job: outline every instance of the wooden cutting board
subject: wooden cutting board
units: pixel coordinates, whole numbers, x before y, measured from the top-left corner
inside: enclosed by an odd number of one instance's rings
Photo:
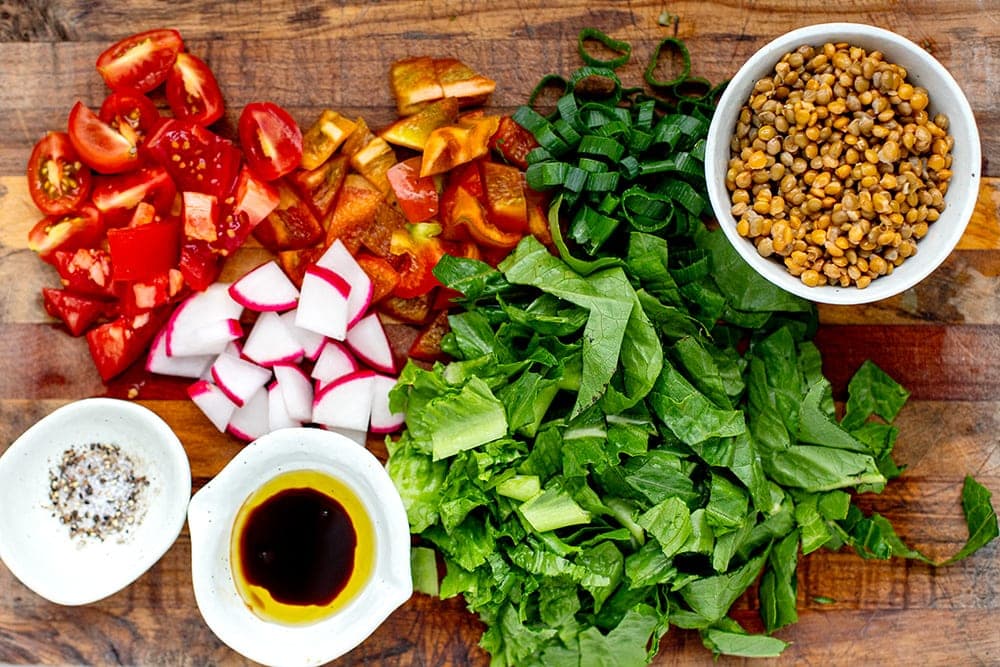
[[[365,118],[376,129],[394,118],[385,74],[391,60],[411,55],[455,55],[499,82],[490,106],[508,112],[522,102],[543,73],[568,73],[579,64],[575,38],[583,27],[597,27],[634,45],[633,65],[625,73],[636,80],[657,41],[674,34],[689,44],[696,74],[719,82],[769,39],[796,26],[848,19],[887,27],[923,45],[947,66],[965,90],[979,121],[985,166],[976,214],[957,251],[923,284],[898,297],[863,307],[822,307],[819,340],[828,373],[839,393],[862,360],[872,358],[913,393],[901,416],[897,460],[908,465],[903,477],[863,504],[888,516],[906,541],[938,558],[954,553],[965,538],[958,497],[964,475],[972,473],[994,491],[1000,491],[1000,111],[1000,7],[971,0],[908,3],[865,0],[729,2],[552,0],[321,2],[280,1],[251,3],[61,0],[39,2],[0,3],[0,453],[34,421],[68,401],[98,394],[133,398],[160,414],[180,436],[189,454],[196,490],[220,470],[241,445],[217,432],[183,396],[184,382],[149,378],[136,368],[106,387],[92,369],[84,343],[53,326],[41,307],[39,289],[58,280],[26,247],[26,233],[37,218],[22,176],[32,144],[47,130],[63,127],[68,110],[78,98],[96,107],[106,92],[93,64],[106,45],[128,34],[153,27],[174,26],[215,71],[229,107],[220,131],[232,134],[237,111],[250,101],[270,99],[288,108],[300,123],[309,124],[324,106]],[[995,543],[967,561],[941,570],[903,561],[867,562],[847,553],[813,553],[799,569],[800,622],[778,634],[791,643],[783,664],[1000,664],[1000,547]],[[186,529],[161,561],[129,588],[98,603],[80,608],[58,607],[34,595],[0,566],[0,663],[242,664],[246,661],[219,642],[199,617],[191,587],[189,538]],[[458,600],[441,601],[417,594],[339,665],[486,665],[489,657],[476,646],[482,627]],[[656,664],[667,665],[712,664],[695,633],[671,629]],[[227,267],[229,277],[267,257],[260,247],[247,247]],[[739,601],[735,615],[751,629],[759,628],[752,596]]]

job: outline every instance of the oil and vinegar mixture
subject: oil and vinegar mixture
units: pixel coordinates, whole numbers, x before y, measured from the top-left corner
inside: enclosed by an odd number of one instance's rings
[[[237,515],[231,536],[230,551],[234,581],[243,600],[254,613],[265,620],[289,624],[305,624],[322,620],[345,606],[361,590],[373,572],[375,555],[374,529],[370,518],[356,494],[343,482],[325,473],[312,470],[297,470],[278,475],[267,482],[244,502]]]

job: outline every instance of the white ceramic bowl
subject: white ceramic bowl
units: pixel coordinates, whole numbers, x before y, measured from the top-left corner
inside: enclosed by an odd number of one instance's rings
[[[866,25],[847,23],[831,23],[804,27],[780,36],[756,52],[736,73],[720,99],[710,127],[706,150],[706,173],[709,195],[716,216],[727,237],[742,257],[760,274],[775,285],[812,301],[834,304],[861,304],[888,298],[914,286],[938,267],[956,246],[970,219],[978,196],[981,167],[980,140],[971,107],[959,86],[946,69],[925,50],[896,33]],[[945,199],[946,208],[937,221],[931,224],[928,234],[918,242],[918,252],[904,261],[891,275],[878,277],[866,288],[823,286],[810,288],[789,273],[781,262],[760,256],[750,241],[738,235],[725,179],[730,153],[730,144],[739,114],[757,80],[769,73],[782,56],[802,45],[822,46],[826,42],[843,42],[884,53],[887,61],[898,63],[907,70],[907,82],[927,88],[930,100],[929,114],[945,113],[950,121],[949,133],[954,136],[952,178]]]
[[[106,398],[90,398],[64,405],[36,423],[17,439],[0,458],[0,557],[15,577],[40,596],[62,605],[81,605],[97,601],[129,585],[155,563],[174,542],[183,526],[191,488],[190,466],[182,445],[168,425],[151,410],[133,402]],[[65,450],[95,442],[115,444],[132,460],[137,473],[149,480],[140,497],[142,509],[137,523],[126,533],[114,534],[101,541],[91,538],[71,537],[69,529],[55,517],[49,498],[50,472],[59,463]]]
[[[316,428],[288,428],[272,432],[247,445],[216,477],[194,495],[189,505],[188,519],[192,545],[192,572],[196,601],[206,623],[223,642],[247,658],[266,665],[301,666],[324,664],[346,653],[367,638],[412,593],[409,528],[403,504],[384,467],[366,448],[337,433]],[[298,470],[314,470],[343,481],[356,495],[374,523],[376,558],[373,573],[364,587],[346,605],[328,617],[310,624],[286,624],[263,620],[250,609],[239,594],[231,571],[230,550],[231,533],[238,511],[251,494],[276,475]]]

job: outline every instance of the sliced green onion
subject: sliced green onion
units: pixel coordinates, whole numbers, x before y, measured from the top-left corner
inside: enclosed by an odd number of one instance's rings
[[[553,159],[552,154],[546,149],[539,146],[531,150],[527,155],[526,160],[529,165],[539,163]]]
[[[594,135],[587,135],[582,138],[577,148],[580,153],[604,157],[613,163],[620,161],[624,155],[625,151],[625,147],[617,141],[609,137],[598,136]]]
[[[570,91],[577,93],[579,92],[581,82],[594,79],[599,80],[604,79],[610,81],[612,85],[610,91],[599,96],[602,99],[615,104],[621,97],[622,86],[619,78],[612,69],[600,67],[585,67],[578,68],[571,76],[568,83]],[[592,85],[585,88],[583,94],[593,97],[599,97],[593,94],[591,89],[597,87]]]
[[[569,123],[560,117],[551,124],[554,130],[561,138],[565,143],[571,146],[576,144],[580,141],[581,137],[580,133]]]
[[[529,165],[525,173],[526,184],[532,189],[537,190],[544,190],[563,185],[566,180],[570,169],[570,165],[560,162],[550,162],[533,163]]]
[[[645,72],[644,78],[649,85],[655,88],[668,88],[678,85],[687,79],[690,74],[691,64],[690,55],[686,46],[680,39],[669,37],[662,40],[655,48]],[[682,62],[682,67],[674,78],[665,80],[656,78],[656,70],[660,64],[661,56],[666,49],[680,55]]]
[[[583,132],[586,129],[580,117],[580,111],[574,94],[564,94],[557,102],[556,106],[559,116],[571,127],[579,132]]]
[[[598,250],[611,236],[620,223],[614,218],[604,215],[587,206],[582,206],[577,212],[570,226],[569,233],[575,242],[584,247],[592,254]]]
[[[608,166],[605,162],[592,158],[580,157],[577,162],[578,167],[589,173],[602,172],[607,172]]]
[[[705,200],[691,185],[684,181],[678,180],[671,180],[662,184],[658,191],[667,196],[680,205],[690,213],[695,216],[699,216],[706,206]]]
[[[577,167],[567,165],[568,169],[563,180],[563,187],[572,192],[581,194],[587,182],[587,172]]]
[[[569,84],[565,78],[556,74],[548,74],[543,77],[531,92],[528,99],[528,106],[534,107],[541,94],[550,89],[558,89],[560,97],[570,90]]]
[[[619,162],[619,165],[627,179],[633,179],[639,176],[641,167],[637,158],[632,155],[628,155]]]
[[[606,172],[593,172],[589,173],[586,184],[586,188],[590,191],[596,193],[610,192],[615,190],[619,181],[619,174],[616,172]]]
[[[578,50],[582,60],[587,66],[602,67],[614,69],[627,63],[631,54],[631,45],[626,42],[613,39],[605,33],[595,28],[584,28],[578,35]],[[586,43],[589,40],[597,41],[609,50],[620,54],[609,60],[602,60],[591,55],[586,48]]]

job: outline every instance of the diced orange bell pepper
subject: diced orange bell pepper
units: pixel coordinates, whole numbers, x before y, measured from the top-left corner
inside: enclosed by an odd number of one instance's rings
[[[356,260],[371,280],[373,287],[372,302],[375,303],[380,301],[391,293],[399,283],[400,279],[399,274],[388,260],[362,251],[356,256]]]
[[[329,222],[326,235],[326,246],[332,244],[334,240],[340,239],[353,254],[357,251],[361,244],[361,238],[365,228],[373,224],[378,209],[384,198],[381,192],[365,178],[356,174],[347,174]]]
[[[378,311],[398,321],[410,324],[421,325],[427,322],[431,315],[435,292],[433,288],[426,293],[413,297],[404,298],[391,294],[380,301],[377,307]]]
[[[391,258],[391,242],[393,233],[397,230],[405,230],[407,220],[399,208],[386,201],[382,201],[376,211],[374,223],[366,227],[362,233],[361,240],[365,248],[378,257]]]
[[[309,205],[304,202],[285,179],[280,179],[274,183],[278,189],[279,202],[276,208],[254,228],[253,235],[264,247],[274,252],[282,250],[303,248],[311,246],[322,240],[324,229]]]
[[[458,101],[454,98],[448,97],[429,104],[418,112],[412,115],[400,119],[381,132],[380,136],[388,142],[419,151],[423,150],[427,140],[433,130],[454,123],[458,114]]]
[[[311,207],[316,216],[320,221],[324,221],[328,218],[348,172],[348,157],[344,155],[336,155],[313,170],[297,169],[286,177],[292,184],[301,196]]]
[[[544,245],[551,250],[555,250],[555,248],[548,220],[548,203],[545,196],[530,189],[526,189],[528,204],[528,231],[538,240]]]
[[[308,267],[313,265],[317,259],[321,256],[324,250],[323,246],[313,246],[313,247],[281,251],[277,253],[277,261],[287,276],[297,287],[301,287],[303,278]]]
[[[455,190],[454,205],[451,213],[453,224],[460,224],[466,227],[471,237],[479,243],[495,248],[510,249],[517,245],[524,234],[504,231],[489,221],[484,207],[475,197],[464,188],[460,186]]]
[[[444,91],[438,77],[433,58],[425,56],[402,59],[391,64],[389,75],[391,92],[396,100],[398,113],[402,116],[410,115],[416,112],[426,104],[445,97]]]
[[[400,276],[400,282],[393,291],[393,295],[402,298],[410,298],[426,294],[440,284],[432,272],[437,263],[444,254],[444,250],[438,238],[441,228],[437,223],[415,223],[404,229],[395,231],[392,236],[391,251],[392,255],[390,259]]]
[[[408,350],[409,357],[428,362],[443,361],[448,357],[442,352],[441,343],[443,338],[450,330],[447,310],[439,310],[432,320],[422,328]]]
[[[389,192],[390,186],[386,176],[387,172],[397,162],[395,153],[391,146],[381,137],[373,137],[367,144],[351,156],[350,161],[351,166],[384,194]]]
[[[303,134],[303,154],[301,162],[302,169],[313,170],[326,162],[355,129],[355,123],[332,110],[324,110],[314,124]]]
[[[444,96],[458,98],[460,105],[465,106],[474,106],[484,103],[489,95],[495,90],[496,82],[479,74],[457,59],[451,58],[440,58],[433,61],[437,77],[444,92]]]
[[[505,231],[523,234],[527,232],[527,204],[523,172],[514,167],[488,161],[483,164],[482,169],[486,200],[486,205],[490,221]]]
[[[487,154],[489,150],[489,140],[498,128],[499,116],[484,116],[480,118],[460,119],[456,124],[439,128],[433,131],[425,144],[420,175],[427,176],[442,173]]]
[[[375,137],[364,118],[359,116],[354,123],[355,125],[354,129],[348,136],[340,147],[340,152],[350,158],[367,145]]]

